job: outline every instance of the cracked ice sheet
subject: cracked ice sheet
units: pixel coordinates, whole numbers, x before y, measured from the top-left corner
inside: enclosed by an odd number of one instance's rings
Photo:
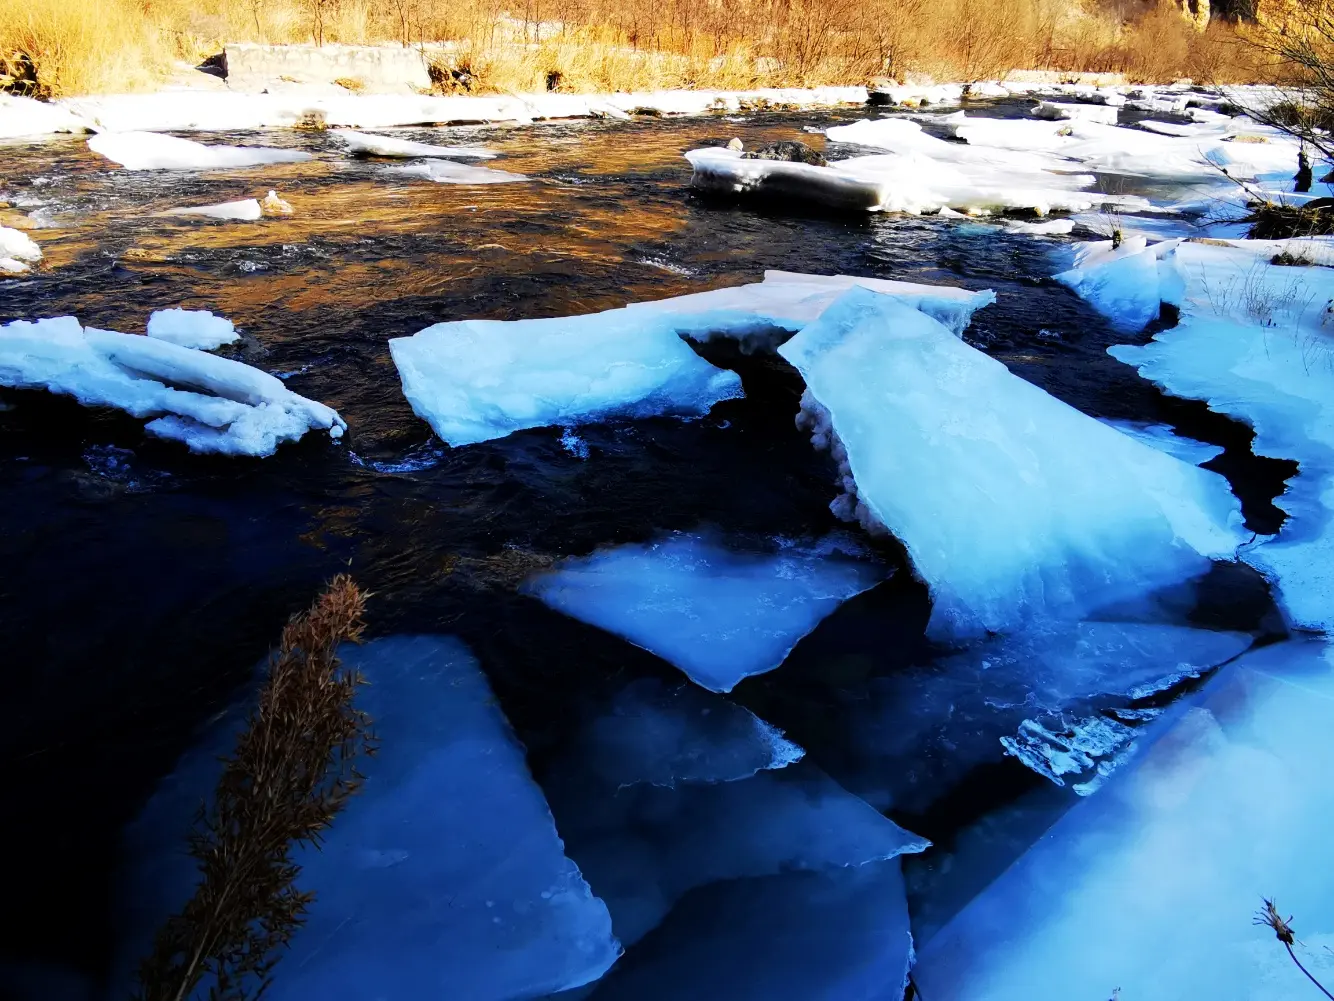
[[[396,636],[339,651],[348,665],[363,672],[369,683],[358,691],[357,704],[372,716],[380,742],[375,756],[362,764],[367,782],[328,829],[322,847],[299,850],[300,886],[316,894],[305,925],[293,938],[267,996],[283,1001],[369,997],[397,1001],[443,996],[480,1001],[514,1001],[584,985],[602,975],[620,954],[606,907],[590,890],[576,865],[567,858],[543,795],[529,774],[524,755],[476,662],[461,643],[448,637]],[[235,728],[223,726],[185,756],[130,830],[131,864],[127,898],[132,928],[145,937],[192,883],[192,864],[177,848],[191,813],[217,774],[216,753],[229,746]],[[139,959],[138,943],[126,943],[121,955],[126,965]]]
[[[847,736],[846,771],[837,771],[838,778],[878,808],[922,813],[978,765],[998,761],[1003,757],[1002,739],[1015,739],[1029,720],[1055,727],[1060,717],[1076,722],[1107,706],[1125,705],[1205,673],[1244,652],[1251,643],[1250,635],[1154,623],[1092,621],[1036,625],[1015,635],[997,637],[945,657],[871,680],[857,698],[848,701],[837,723]]]
[[[1279,602],[1293,626],[1324,631],[1334,628],[1334,419],[1334,354],[1326,324],[1325,302],[1334,297],[1334,271],[1321,267],[1278,267],[1267,264],[1274,248],[1268,241],[1236,241],[1228,247],[1183,242],[1171,255],[1185,283],[1179,322],[1143,346],[1120,345],[1108,352],[1172,395],[1206,401],[1210,408],[1248,423],[1257,433],[1251,449],[1256,455],[1297,460],[1301,467],[1275,504],[1289,515],[1277,536],[1246,547],[1241,557],[1276,584]]]
[[[631,544],[599,551],[588,557],[564,559],[551,570],[528,581],[523,588],[552,608],[623,637],[673,664],[699,685],[716,692],[728,692],[744,678],[777,668],[800,639],[847,599],[865,591],[889,575],[883,565],[855,558],[861,553],[855,542],[834,536],[812,545],[781,541],[776,553],[734,553],[707,536],[679,533],[648,544]]]
[[[804,377],[803,424],[813,429],[813,444],[834,452],[846,494],[833,503],[836,512],[873,530],[889,530],[905,545],[916,571],[929,587],[933,603],[928,633],[939,640],[1016,630],[1035,620],[1084,618],[1097,608],[1193,578],[1208,570],[1210,559],[1231,559],[1243,538],[1239,505],[1222,477],[1171,457],[1086,416],[1008,371],[1003,364],[970,347],[925,314],[884,295],[854,288],[778,350]]]
[[[1126,998],[1203,998],[1290,1001],[1311,989],[1270,931],[1250,924],[1262,894],[1276,898],[1284,914],[1297,915],[1298,955],[1328,981],[1334,962],[1323,946],[1334,942],[1334,869],[1324,863],[1334,796],[1327,778],[1334,766],[1334,743],[1328,723],[1334,708],[1334,666],[1324,641],[1291,641],[1256,650],[1223,669],[1199,694],[1151,726],[1156,737],[1095,796],[1080,802],[1017,862],[920,949],[914,976],[930,1001],[1068,1001],[1072,998],[1106,998],[1116,986]]]
[[[660,923],[680,898],[696,887],[793,871],[826,872],[924,850],[928,843],[896,825],[802,758],[802,751],[748,711],[715,694],[684,683],[674,686],[646,680],[629,685],[577,731],[560,761],[546,770],[545,786],[568,853],[610,911],[616,936],[629,947]]]

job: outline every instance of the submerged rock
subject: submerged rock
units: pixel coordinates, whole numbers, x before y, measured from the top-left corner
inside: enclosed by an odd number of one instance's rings
[[[804,143],[797,141],[781,141],[762,146],[754,150],[743,153],[743,158],[803,163],[818,166],[827,166],[827,161],[821,153]]]

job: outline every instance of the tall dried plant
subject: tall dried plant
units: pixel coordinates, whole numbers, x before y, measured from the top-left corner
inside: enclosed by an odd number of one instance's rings
[[[320,846],[323,833],[363,782],[357,759],[375,751],[370,717],[354,707],[354,695],[363,680],[356,671],[343,669],[335,651],[341,643],[361,640],[365,597],[348,575],[337,576],[308,610],[289,620],[258,700],[224,765],[212,802],[201,807],[187,843],[201,877],[192,899],[160,928],[153,950],[140,966],[136,1001],[185,1001],[207,982],[210,1001],[236,1001],[261,995],[268,983],[281,949],[300,926],[314,895],[295,886],[301,869],[292,856],[298,845]]]

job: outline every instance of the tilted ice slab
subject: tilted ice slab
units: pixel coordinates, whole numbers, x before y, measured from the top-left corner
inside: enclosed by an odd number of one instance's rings
[[[388,167],[384,172],[396,177],[417,177],[443,183],[465,185],[481,185],[523,182],[529,179],[526,175],[473,165],[456,163],[446,160],[435,159],[422,163]]]
[[[147,336],[188,348],[210,350],[240,340],[233,323],[208,311],[174,308],[156,311],[150,315],[147,325]]]
[[[608,913],[564,851],[545,799],[529,773],[524,754],[477,663],[460,643],[449,638],[399,636],[343,650],[343,658],[370,682],[356,692],[357,705],[371,715],[380,742],[375,756],[361,763],[366,782],[325,833],[321,846],[297,849],[298,887],[316,894],[303,925],[283,952],[269,994],[279,999],[374,997],[390,1001],[411,1001],[436,996],[495,1001],[538,997],[596,980],[620,954]],[[130,926],[142,936],[182,901],[194,879],[181,840],[193,811],[217,776],[216,754],[228,748],[234,729],[223,727],[186,755],[129,832],[131,851],[126,903]]]
[[[22,231],[6,227],[0,226],[0,274],[19,274],[28,271],[31,264],[41,260],[43,255],[38,244]]]
[[[562,758],[548,769],[545,784],[569,856],[577,862],[593,891],[608,904],[617,938],[629,946],[655,927],[688,891],[708,884],[795,871],[819,872],[858,866],[925,849],[928,843],[894,824],[801,757],[801,750],[743,709],[714,694],[689,686],[675,688],[650,681],[635,683],[575,732]],[[632,725],[637,717],[646,720],[642,732]]]
[[[221,219],[243,221],[255,221],[262,218],[263,212],[259,201],[254,198],[207,205],[178,207],[165,210],[163,214],[173,216],[198,216]]]
[[[929,631],[936,638],[1013,630],[1029,620],[1054,615],[1078,618],[1101,606],[1203,573],[1212,558],[1231,559],[1241,539],[1239,506],[1222,476],[1188,465],[1080,413],[970,347],[922,312],[869,290],[853,289],[778,350],[804,377],[803,419],[817,446],[831,448],[842,468],[845,496],[834,503],[836,513],[893,533],[903,544],[934,599]]]
[[[396,158],[431,157],[450,157],[480,159],[491,159],[498,155],[494,152],[480,147],[441,146],[407,140],[401,138],[369,134],[351,130],[333,130],[330,134],[339,137],[355,154]]]
[[[840,550],[856,555],[856,546],[833,538],[811,546],[785,542],[774,554],[739,554],[702,535],[674,534],[654,543],[618,546],[586,557],[567,559],[525,584],[525,589],[553,608],[621,636],[669,661],[702,687],[725,693],[746,677],[778,668],[797,642],[843,602],[887,577],[882,565],[841,557]]]
[[[675,907],[662,926],[630,953],[590,996],[590,1001],[684,1001],[688,999],[724,998],[733,1001],[895,1001],[902,997],[913,955],[906,896],[898,858],[821,872],[800,872],[717,883],[692,891]]]
[[[1252,451],[1258,455],[1296,460],[1301,468],[1275,503],[1290,516],[1276,538],[1245,548],[1242,558],[1276,584],[1280,601],[1295,627],[1334,630],[1334,420],[1334,347],[1326,322],[1328,300],[1334,297],[1334,273],[1322,267],[1280,267],[1267,264],[1273,247],[1258,241],[1238,241],[1230,247],[1183,242],[1172,254],[1185,285],[1178,326],[1157,333],[1147,346],[1115,346],[1109,352],[1173,395],[1207,402],[1211,409],[1244,421],[1256,430]]]
[[[1107,710],[1122,707],[1203,674],[1244,652],[1251,643],[1250,635],[1147,622],[1053,621],[983,641],[958,652],[872,679],[831,723],[842,733],[843,760],[838,779],[879,808],[921,814],[952,792],[975,768],[1001,760],[1007,745],[1036,725],[1053,731],[1072,726],[1083,732]],[[1047,777],[1084,793],[1098,780],[1097,768],[1110,763],[1099,753],[1069,769],[1035,768]],[[1023,762],[1033,768],[1044,762],[1025,756]]]
[[[1125,238],[1118,248],[1109,240],[1077,244],[1074,267],[1054,276],[1054,280],[1069,287],[1109,319],[1116,329],[1123,332],[1137,332],[1159,316],[1161,303],[1179,304],[1182,292],[1182,282],[1172,252],[1179,241],[1165,241],[1150,245],[1142,235]]]
[[[436,324],[409,337],[390,339],[389,347],[411,407],[450,445],[459,446],[499,438],[525,428],[575,424],[621,417],[644,417],[664,414],[703,415],[718,401],[742,396],[740,378],[733,372],[718,369],[698,356],[666,322],[657,322],[624,308],[586,316],[510,321],[468,320]]]
[[[212,146],[176,137],[149,132],[104,132],[87,141],[90,149],[130,170],[172,169],[177,170],[193,170],[239,168],[268,164],[305,161],[311,159],[311,154],[297,150],[256,147]]]
[[[1150,725],[1159,736],[1093,796],[1068,813],[1014,865],[920,950],[914,977],[931,1001],[1055,1001],[1108,997],[1116,986],[1125,998],[1205,998],[1286,1001],[1315,993],[1269,929],[1250,923],[1263,895],[1275,898],[1283,916],[1296,915],[1297,955],[1326,984],[1334,973],[1334,869],[1324,864],[1334,793],[1327,778],[1334,766],[1334,743],[1328,723],[1334,708],[1334,659],[1322,642],[1289,642],[1254,651],[1226,668],[1176,714]]]
[[[159,339],[82,327],[74,317],[30,321],[17,321],[0,327],[0,385],[18,389],[40,389],[71,396],[86,406],[111,406],[140,418],[153,417],[144,429],[155,436],[181,441],[194,452],[260,456],[271,455],[281,442],[298,440],[307,430],[326,429],[337,440],[347,427],[334,409],[291,392],[276,378],[253,367]]]

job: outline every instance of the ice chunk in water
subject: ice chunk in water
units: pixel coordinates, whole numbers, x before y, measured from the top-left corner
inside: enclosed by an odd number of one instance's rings
[[[145,427],[150,434],[182,441],[194,452],[260,456],[272,454],[281,442],[298,440],[307,430],[326,429],[337,440],[347,427],[335,410],[289,391],[278,379],[253,367],[158,339],[81,327],[75,318],[64,317],[33,322],[17,321],[0,327],[0,385],[21,389],[42,389],[74,397],[85,406],[112,406],[137,417],[157,417]]]
[[[778,350],[807,381],[803,405],[817,445],[831,447],[842,465],[848,497],[836,502],[836,510],[888,530],[901,540],[934,598],[929,633],[944,637],[1014,629],[1035,616],[1084,617],[1091,610],[1207,571],[1209,558],[1231,559],[1241,539],[1239,505],[1221,476],[1181,462],[1082,414],[1008,371],[1004,365],[963,343],[930,317],[887,296],[854,288]]]
[[[529,180],[525,175],[480,166],[455,163],[448,160],[433,159],[423,163],[394,166],[385,168],[387,174],[402,177],[419,177],[441,183],[464,185],[483,185],[519,182]]]
[[[147,335],[182,347],[209,350],[237,341],[239,337],[231,321],[207,311],[175,308],[153,312],[147,322]]]
[[[706,414],[716,401],[742,396],[739,376],[706,363],[664,322],[655,322],[623,308],[587,316],[511,321],[468,320],[436,324],[410,337],[390,339],[390,350],[410,404],[450,446],[459,446],[498,438],[525,428],[583,423],[617,417],[643,417],[664,414]]]
[[[613,632],[673,663],[701,686],[719,692],[729,691],[744,678],[777,668],[798,641],[844,601],[888,576],[883,565],[839,557],[837,538],[816,545],[786,544],[774,554],[736,554],[705,536],[676,533],[654,543],[619,546],[582,558],[568,559],[525,584],[525,589],[559,611]]]
[[[628,946],[654,927],[686,891],[714,882],[798,870],[816,871],[852,866],[923,850],[927,843],[897,826],[800,757],[800,750],[755,717],[718,696],[692,687],[673,688],[643,681],[620,693],[607,709],[582,727],[563,758],[547,771],[546,786],[569,856],[577,861],[592,888],[608,905],[617,935]]]
[[[1284,915],[1296,914],[1297,955],[1328,984],[1334,969],[1334,869],[1327,865],[1328,819],[1334,811],[1334,742],[1328,722],[1334,712],[1334,667],[1324,642],[1296,641],[1265,647],[1224,668],[1191,703],[1150,725],[1159,736],[1102,788],[1067,814],[1014,865],[922,948],[914,976],[930,1001],[1063,1001],[1107,998],[1117,986],[1123,998],[1205,998],[1288,1001],[1314,992],[1269,929],[1250,924],[1262,895],[1275,897]]]
[[[1113,248],[1111,240],[1077,245],[1075,268],[1056,274],[1055,280],[1068,286],[1107,317],[1118,331],[1131,332],[1140,330],[1159,315],[1161,302],[1180,303],[1180,281],[1171,252],[1179,242],[1174,240],[1149,245],[1143,236],[1128,237],[1118,248]]]
[[[16,274],[26,272],[31,264],[42,259],[42,253],[38,244],[22,231],[6,227],[0,226],[0,272]]]
[[[531,998],[582,985],[603,975],[619,954],[607,910],[565,854],[543,795],[530,777],[525,757],[476,662],[457,640],[435,637],[391,637],[342,653],[371,682],[358,692],[358,703],[373,717],[380,742],[376,755],[364,763],[365,786],[331,825],[321,847],[300,850],[298,887],[316,893],[305,923],[281,958],[269,995],[279,999],[371,997],[402,1001],[438,996],[490,1001]],[[177,840],[216,769],[214,754],[229,742],[223,731],[207,746],[192,751],[131,830],[139,880],[130,887],[130,903],[147,931],[166,908],[177,904],[192,875]]]
[[[129,170],[173,169],[178,170],[192,170],[238,168],[269,164],[305,161],[311,159],[311,154],[297,150],[258,147],[210,146],[193,141],[152,132],[103,132],[87,141],[90,149]]]
[[[901,1001],[913,952],[899,859],[828,871],[796,873],[718,883],[692,891],[675,907],[662,926],[631,952],[591,995],[590,1001],[843,1001]]]
[[[344,141],[354,154],[398,158],[426,157],[430,158],[447,157],[490,159],[498,155],[493,151],[477,147],[441,146],[411,141],[400,138],[366,133],[348,129],[335,129],[329,133]]]
[[[242,221],[255,221],[262,218],[263,210],[258,200],[254,198],[208,205],[179,207],[165,210],[164,215],[173,216],[197,216],[220,219]]]

